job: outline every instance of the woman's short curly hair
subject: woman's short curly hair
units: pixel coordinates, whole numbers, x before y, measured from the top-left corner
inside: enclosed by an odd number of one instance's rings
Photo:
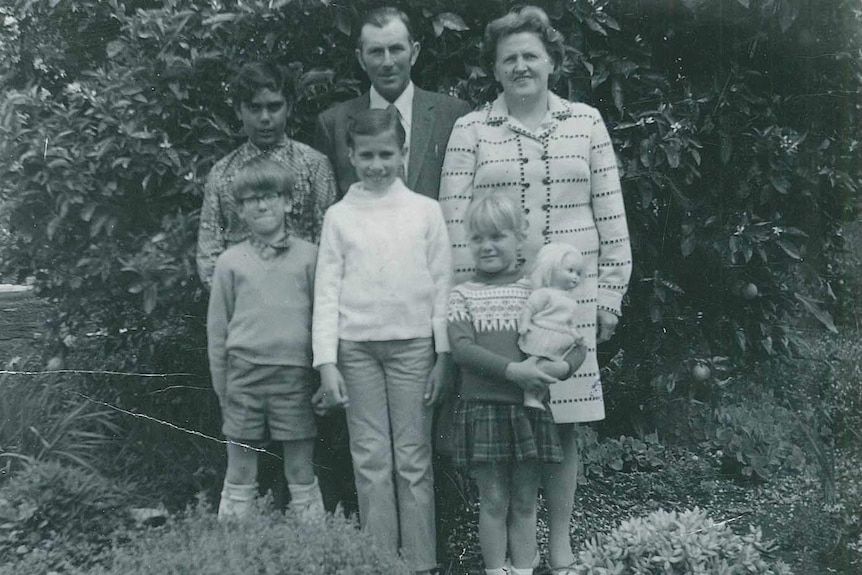
[[[552,26],[549,18],[543,9],[535,6],[528,5],[511,11],[507,14],[490,22],[486,27],[482,49],[483,56],[492,68],[496,59],[497,46],[502,39],[514,34],[524,32],[533,32],[543,43],[546,50],[553,60],[555,77],[563,68],[565,63],[566,51],[563,35]]]

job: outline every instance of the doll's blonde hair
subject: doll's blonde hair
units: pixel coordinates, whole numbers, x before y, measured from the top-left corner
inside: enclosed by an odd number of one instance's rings
[[[534,289],[536,289],[550,285],[554,270],[560,267],[564,258],[569,255],[573,255],[577,262],[577,266],[582,272],[584,265],[584,259],[580,250],[568,244],[560,243],[550,243],[543,246],[538,253],[530,275],[530,281]]]
[[[487,233],[502,232],[508,230],[514,232],[519,239],[524,239],[526,232],[526,221],[523,211],[518,204],[507,195],[497,192],[493,192],[472,201],[465,212],[464,225],[468,233]]]

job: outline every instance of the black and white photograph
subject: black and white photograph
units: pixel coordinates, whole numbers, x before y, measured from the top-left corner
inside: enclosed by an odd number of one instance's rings
[[[862,0],[1,0],[0,5],[0,575],[862,575],[862,214]]]

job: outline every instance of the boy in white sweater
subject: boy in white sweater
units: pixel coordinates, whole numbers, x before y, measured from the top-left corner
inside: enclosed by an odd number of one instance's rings
[[[324,511],[322,498],[313,467],[312,458],[317,431],[311,401],[316,377],[311,367],[311,325],[313,286],[317,250],[314,245],[286,232],[284,213],[290,206],[295,177],[278,163],[264,158],[252,161],[237,174],[233,184],[233,193],[239,215],[250,231],[251,237],[225,250],[216,260],[207,318],[208,351],[212,381],[222,410],[223,432],[227,439],[228,464],[218,512],[219,520],[247,515],[257,491],[258,446],[262,444],[267,429],[272,440],[283,442],[285,474],[291,496],[291,506],[305,519],[321,518]]]
[[[407,189],[402,180],[405,152],[405,133],[395,110],[368,109],[356,114],[348,128],[349,157],[359,179],[341,200],[326,212],[321,236],[315,284],[313,332],[313,364],[321,373],[321,387],[314,399],[318,412],[345,406],[362,529],[374,534],[380,542],[397,551],[398,542],[418,573],[427,573],[436,566],[434,503],[431,443],[432,408],[446,380],[449,350],[446,329],[446,307],[451,274],[450,244],[438,202]]]

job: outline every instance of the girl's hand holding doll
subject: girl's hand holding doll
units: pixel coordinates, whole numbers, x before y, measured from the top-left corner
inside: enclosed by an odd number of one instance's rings
[[[520,362],[512,362],[507,365],[505,375],[506,379],[516,384],[523,390],[543,398],[548,391],[548,385],[558,382],[558,379],[546,373],[538,367],[539,358],[535,356],[531,356]]]

